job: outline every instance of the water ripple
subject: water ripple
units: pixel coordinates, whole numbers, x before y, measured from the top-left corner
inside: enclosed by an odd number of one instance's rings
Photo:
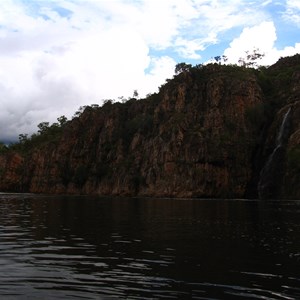
[[[278,202],[262,203],[247,201],[186,201],[167,200],[161,201],[145,199],[144,200],[67,198],[20,196],[14,195],[0,196],[0,299],[250,299],[295,299],[300,298],[299,236],[300,232],[299,213],[299,202],[289,202],[279,206]]]

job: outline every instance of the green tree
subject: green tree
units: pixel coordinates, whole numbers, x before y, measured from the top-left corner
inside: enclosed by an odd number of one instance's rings
[[[67,122],[67,117],[63,115],[59,117],[58,116],[57,121],[58,121],[60,126],[63,127]]]
[[[28,142],[28,134],[19,134],[19,143],[21,143],[21,144],[26,142],[27,140]]]
[[[138,98],[139,95],[137,90],[134,90],[133,93],[133,98]]]
[[[37,127],[39,128],[38,132],[41,134],[46,133],[48,131],[49,127],[49,122],[42,122],[38,124]]]
[[[84,111],[88,106],[86,105],[82,106],[80,106],[76,112],[74,114],[72,118],[73,119],[77,117],[80,117]]]
[[[91,104],[91,106],[94,110],[95,109],[99,108],[99,105],[97,104]]]
[[[260,53],[258,48],[254,48],[252,52],[246,51],[245,52],[246,56],[244,57],[240,57],[238,61],[238,62],[241,66],[250,68],[257,67],[259,66],[258,61],[262,59],[265,55],[264,53]]]
[[[5,152],[9,149],[8,148],[3,142],[0,142],[0,154]]]
[[[216,62],[217,63],[219,64],[226,63],[227,59],[228,60],[227,56],[223,55],[221,56],[216,56],[213,58]]]
[[[118,98],[121,103],[124,103],[128,101],[128,99],[127,99],[123,96],[119,96]]]
[[[112,105],[114,102],[114,100],[108,99],[104,100],[103,101],[103,106],[106,105]]]
[[[178,63],[175,67],[175,74],[180,74],[178,73],[189,71],[192,67],[192,65],[191,64],[187,64],[183,62],[182,63]]]

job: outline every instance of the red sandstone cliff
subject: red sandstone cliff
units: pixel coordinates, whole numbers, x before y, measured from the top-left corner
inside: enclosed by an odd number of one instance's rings
[[[31,148],[24,153],[12,153],[0,156],[0,190],[21,191],[44,193],[79,193],[92,194],[187,197],[244,197],[255,190],[264,162],[270,154],[284,114],[288,106],[293,110],[281,170],[284,169],[281,178],[282,189],[277,193],[285,193],[288,197],[299,196],[299,120],[300,116],[299,99],[299,85],[296,79],[298,73],[294,71],[294,78],[288,89],[283,92],[277,86],[280,78],[276,77],[281,71],[273,67],[263,75],[257,71],[227,66],[212,65],[183,72],[162,87],[159,93],[142,100],[133,99],[125,103],[107,103],[99,108],[87,107],[81,115],[66,124],[58,138],[54,141],[41,143]],[[274,105],[270,97],[275,95],[279,99]],[[271,94],[267,89],[276,82]],[[267,82],[263,76],[269,76]],[[289,190],[293,184],[293,193]],[[268,109],[270,103],[274,106]]]

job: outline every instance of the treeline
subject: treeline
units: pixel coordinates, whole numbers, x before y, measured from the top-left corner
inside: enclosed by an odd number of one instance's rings
[[[94,111],[102,107],[106,107],[119,102],[125,103],[131,100],[136,100],[136,98],[131,98],[119,97],[118,100],[120,101],[113,100],[111,99],[103,100],[103,105],[94,104],[82,106],[76,111],[70,120],[64,115],[57,118],[57,122],[50,124],[50,122],[42,122],[37,125],[38,131],[30,135],[26,133],[19,134],[17,142],[8,144],[8,145],[0,141],[0,154],[9,151],[15,151],[20,152],[24,154],[32,149],[45,143],[55,143],[59,141],[61,137],[63,130],[68,123],[75,119],[80,117],[85,111]],[[138,96],[136,89],[134,92],[134,96]]]
[[[185,73],[189,73],[198,80],[205,80],[209,77],[211,73],[222,74],[226,74],[241,79],[246,78],[251,74],[255,76],[265,95],[269,101],[265,102],[263,106],[258,107],[254,110],[248,113],[250,119],[256,120],[255,122],[260,123],[265,117],[269,117],[281,104],[282,99],[278,99],[276,87],[272,82],[279,80],[285,83],[284,87],[288,88],[290,83],[290,79],[293,73],[299,64],[293,64],[285,68],[285,72],[272,68],[259,66],[258,61],[262,59],[265,55],[260,53],[258,49],[254,49],[253,52],[246,52],[244,57],[239,59],[239,64],[227,64],[227,57],[223,55],[212,58],[211,63],[205,65],[201,64],[192,65],[183,62],[179,63],[175,66],[175,74],[172,79],[167,79],[165,83],[158,88],[160,92],[171,85],[176,85],[178,81],[181,81]],[[0,154],[9,150],[14,150],[22,152],[26,152],[38,145],[48,142],[55,142],[59,141],[64,128],[71,121],[81,116],[83,112],[90,110],[94,111],[101,108],[110,110],[110,105],[129,105],[133,101],[137,101],[139,96],[138,91],[134,89],[132,97],[120,97],[116,100],[112,99],[103,100],[103,105],[93,104],[80,107],[74,114],[71,120],[68,120],[66,116],[59,117],[55,123],[43,122],[37,125],[38,131],[30,136],[24,133],[20,134],[18,142],[8,145],[0,141]],[[147,95],[142,101],[148,101],[152,105],[156,105],[159,98],[157,93]],[[142,121],[136,118],[124,129],[130,132],[136,127],[140,125]],[[148,128],[151,123],[148,118],[142,122],[144,127]],[[300,58],[299,54],[292,57],[297,63]]]
[[[61,135],[63,129],[68,122],[68,118],[64,115],[56,119],[59,121],[52,124],[48,122],[42,122],[37,125],[38,131],[30,136],[27,134],[19,134],[19,141],[15,143],[10,144],[7,149],[9,149],[21,152],[26,152],[33,148],[32,147],[36,146],[45,142],[54,142],[58,141]]]

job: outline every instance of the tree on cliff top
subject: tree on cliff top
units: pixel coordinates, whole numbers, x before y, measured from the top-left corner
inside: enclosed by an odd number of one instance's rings
[[[7,151],[8,149],[8,147],[2,142],[0,142],[0,153],[3,153]]]
[[[189,71],[192,67],[192,65],[190,64],[186,64],[188,63],[180,62],[182,63],[178,63],[175,67],[175,74],[178,74],[182,72]]]
[[[49,122],[42,122],[38,124],[37,127],[39,128],[38,132],[41,134],[45,133],[49,128]]]
[[[259,67],[259,60],[261,60],[265,55],[263,52],[262,54],[258,48],[255,48],[251,51],[245,51],[245,56],[239,58],[238,61],[238,65],[242,67],[251,68],[255,68]],[[228,57],[224,55],[220,56],[216,56],[211,59],[216,63],[220,65],[226,64],[227,60],[228,62]]]
[[[262,59],[265,55],[264,53],[260,53],[258,48],[254,48],[252,52],[246,51],[245,52],[246,56],[244,57],[239,58],[238,63],[243,67],[257,67],[259,66],[258,61]]]

